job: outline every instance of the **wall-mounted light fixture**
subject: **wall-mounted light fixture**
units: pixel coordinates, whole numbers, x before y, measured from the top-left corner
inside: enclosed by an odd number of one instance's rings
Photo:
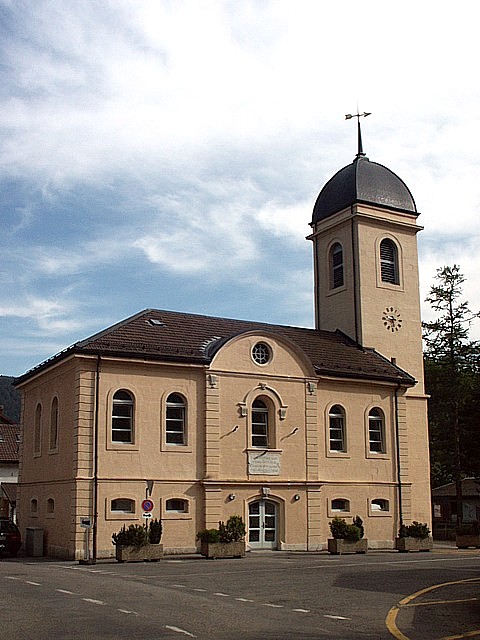
[[[234,493],[230,493],[228,496],[228,500],[231,501],[235,500],[236,496]]]
[[[298,501],[300,500],[300,496],[299,494],[295,494],[293,498],[295,500],[293,501]]]

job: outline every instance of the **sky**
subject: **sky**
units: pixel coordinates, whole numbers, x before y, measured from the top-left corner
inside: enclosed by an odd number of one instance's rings
[[[387,166],[408,184],[420,212],[419,252],[422,302],[426,297],[439,268],[457,263],[465,277],[463,296],[473,311],[479,311],[480,99],[477,1],[425,1],[213,0],[0,0],[0,251],[0,375],[19,375],[73,343],[148,307],[309,327],[313,327],[312,245],[307,239],[314,201],[325,182],[356,155],[356,120],[345,120],[346,113],[372,112],[362,123],[363,147],[369,159]],[[421,303],[424,320],[433,318],[429,304]],[[471,326],[471,338],[480,338],[479,321]]]

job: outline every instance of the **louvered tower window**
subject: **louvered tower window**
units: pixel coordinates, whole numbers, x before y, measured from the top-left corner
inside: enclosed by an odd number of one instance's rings
[[[397,247],[391,239],[383,239],[380,245],[381,280],[384,282],[399,285],[398,253]]]
[[[333,289],[343,286],[344,282],[343,253],[342,245],[339,243],[335,243],[332,247],[330,251],[330,287]]]

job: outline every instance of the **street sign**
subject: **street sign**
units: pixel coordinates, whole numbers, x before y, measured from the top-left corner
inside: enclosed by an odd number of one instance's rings
[[[91,518],[87,517],[82,517],[80,520],[80,526],[83,528],[88,529],[92,528],[92,522]]]
[[[152,514],[149,512],[144,512],[142,515],[143,518],[147,519],[152,518]]]
[[[143,511],[148,512],[152,511],[154,507],[154,505],[153,501],[149,499],[146,499],[142,501],[142,507]]]

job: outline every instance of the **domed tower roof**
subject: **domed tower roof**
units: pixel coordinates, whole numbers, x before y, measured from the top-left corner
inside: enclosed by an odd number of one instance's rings
[[[351,205],[358,203],[370,204],[417,215],[417,210],[412,194],[404,182],[394,173],[383,165],[370,161],[364,154],[359,152],[353,162],[340,170],[325,184],[316,201],[313,212],[312,225]]]

